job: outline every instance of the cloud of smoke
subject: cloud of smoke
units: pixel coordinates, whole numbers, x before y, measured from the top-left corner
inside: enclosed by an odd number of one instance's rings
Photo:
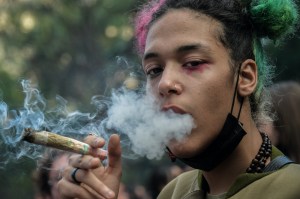
[[[110,97],[105,99],[99,95],[92,98],[92,103],[95,107],[95,112],[91,113],[83,113],[79,111],[69,112],[67,108],[67,101],[58,95],[56,98],[56,106],[50,108],[45,100],[42,96],[38,89],[33,86],[29,80],[22,80],[23,90],[25,94],[24,107],[19,110],[10,110],[6,103],[0,101],[0,144],[5,148],[1,155],[0,162],[0,167],[12,159],[18,159],[25,156],[34,159],[42,156],[44,147],[21,141],[22,136],[25,128],[31,128],[35,130],[47,130],[62,135],[78,139],[81,139],[92,132],[108,140],[111,133],[116,133],[120,135],[124,158],[135,158],[141,156],[145,156],[150,159],[159,159],[164,153],[165,147],[171,139],[175,139],[179,140],[191,132],[194,126],[193,119],[190,115],[177,114],[171,111],[162,112],[159,105],[151,95],[132,91],[124,88],[114,91]]]
[[[141,156],[145,156],[150,159],[154,158],[159,159],[164,153],[165,147],[171,139],[179,140],[189,134],[194,126],[193,119],[190,115],[186,114],[185,115],[177,114],[172,111],[162,112],[158,104],[150,94],[140,95],[134,92],[122,92],[121,94],[113,93],[111,100],[111,105],[109,108],[107,117],[103,122],[108,129],[112,129],[128,138],[128,143],[126,144],[131,146],[133,152]]]

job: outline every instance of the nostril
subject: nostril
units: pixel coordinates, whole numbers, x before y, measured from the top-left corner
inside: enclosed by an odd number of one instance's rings
[[[177,94],[178,93],[177,90],[173,89],[171,89],[167,92],[170,94]]]
[[[175,94],[179,94],[177,95],[181,94],[182,90],[182,85],[178,84],[175,83],[171,88],[169,91],[169,93]]]

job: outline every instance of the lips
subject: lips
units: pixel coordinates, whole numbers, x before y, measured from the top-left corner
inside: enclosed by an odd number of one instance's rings
[[[184,114],[188,113],[186,112],[182,109],[178,107],[173,105],[168,105],[170,106],[164,106],[162,109],[162,111],[166,111],[171,110],[175,113],[180,114]]]

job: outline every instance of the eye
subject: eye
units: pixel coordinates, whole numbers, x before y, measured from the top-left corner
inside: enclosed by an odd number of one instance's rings
[[[193,61],[190,61],[184,64],[183,66],[189,69],[197,68],[202,66],[202,65],[206,63],[204,60],[197,60]]]
[[[146,75],[151,78],[154,78],[158,76],[163,72],[163,68],[161,67],[155,67],[151,68],[146,71]]]

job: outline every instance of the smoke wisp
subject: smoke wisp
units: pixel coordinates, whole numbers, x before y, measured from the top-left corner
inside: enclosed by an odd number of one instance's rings
[[[9,110],[8,104],[0,100],[0,144],[4,149],[0,156],[0,168],[9,161],[23,157],[28,157],[34,159],[42,156],[45,147],[21,141],[23,132],[25,128],[31,128],[35,130],[45,130],[66,136],[81,140],[91,132],[108,140],[111,133],[116,133],[120,135],[124,158],[134,158],[144,156],[150,159],[159,159],[164,153],[165,147],[171,139],[175,139],[179,140],[191,132],[194,126],[193,119],[190,115],[185,115],[177,114],[171,111],[161,112],[158,104],[151,95],[132,91],[124,88],[114,91],[108,99],[101,96],[93,96],[92,103],[95,107],[93,113],[83,113],[79,111],[68,112],[67,101],[63,98],[59,96],[56,97],[56,105],[53,107],[49,107],[47,101],[35,87],[27,79],[21,82],[25,96],[23,108],[16,110]]]

